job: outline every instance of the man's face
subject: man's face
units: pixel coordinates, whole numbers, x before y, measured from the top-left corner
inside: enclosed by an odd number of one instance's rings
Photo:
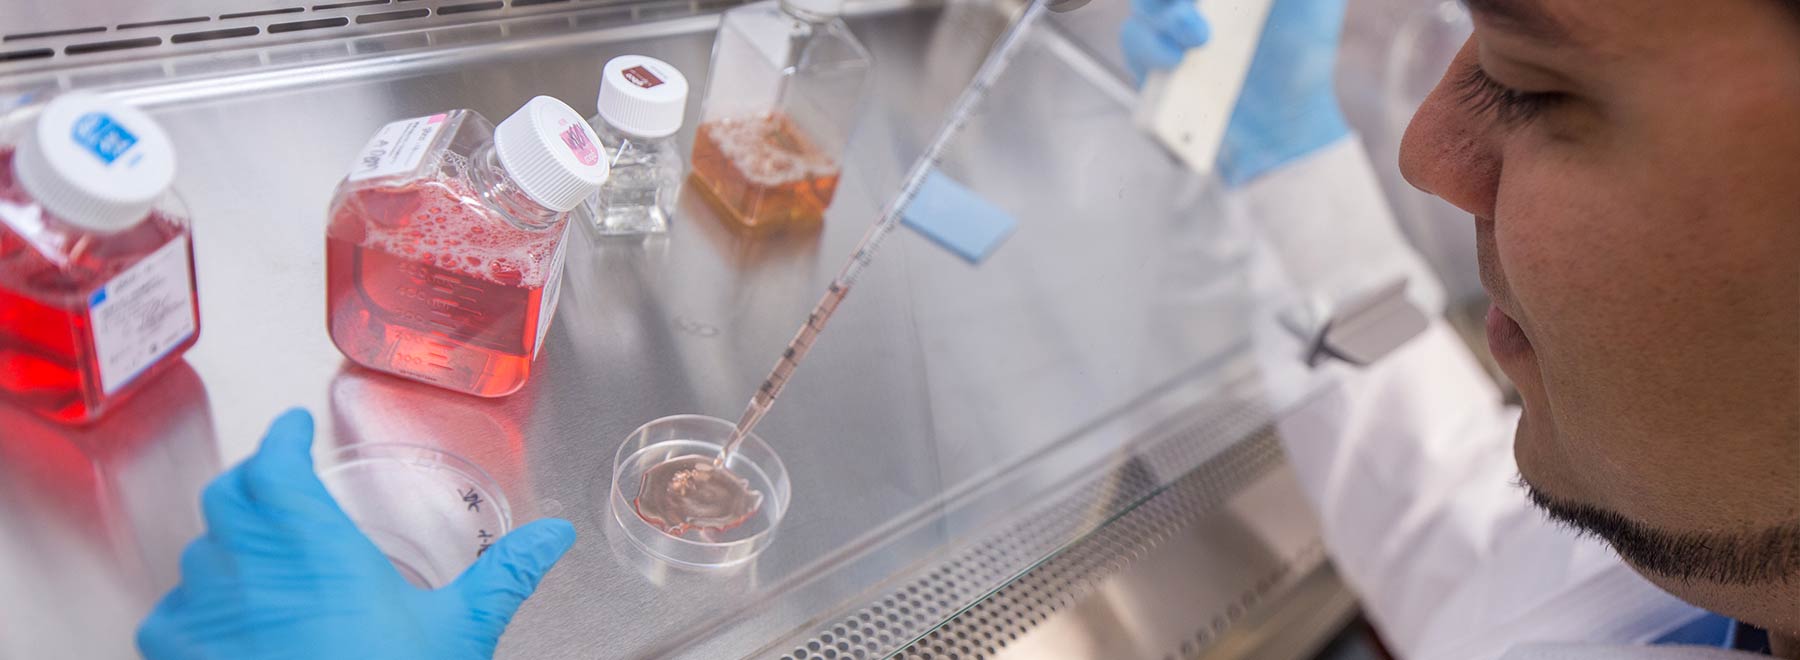
[[[1523,476],[1553,515],[1606,538],[1641,572],[1691,602],[1790,634],[1800,634],[1800,11],[1791,0],[1470,0],[1476,32],[1417,115],[1402,147],[1402,169],[1411,182],[1475,215],[1482,278],[1495,306],[1489,317],[1490,345],[1525,400],[1514,451]]]

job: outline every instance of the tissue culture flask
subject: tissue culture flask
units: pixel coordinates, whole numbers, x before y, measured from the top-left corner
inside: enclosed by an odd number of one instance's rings
[[[378,175],[360,178],[354,171],[338,191],[327,232],[328,314],[332,340],[346,357],[365,367],[480,396],[495,397],[513,393],[524,385],[553,313],[561,275],[566,212],[545,207],[526,196],[506,172],[494,149],[494,127],[475,112],[459,110],[432,117],[397,122],[382,131],[395,134],[380,158],[416,149],[418,161],[400,169],[365,161]],[[415,123],[403,135],[391,129],[409,122]]]
[[[91,421],[116,402],[130,396],[197,341],[199,322],[197,298],[192,294],[193,274],[191,239],[185,219],[162,211],[155,211],[133,228],[99,238],[83,237],[84,231],[71,227],[60,227],[58,242],[77,248],[62,256],[70,260],[62,265],[46,257],[31,241],[5,223],[0,223],[0,364],[0,390],[20,404],[54,420],[76,423]],[[152,346],[148,349],[166,355],[110,394],[104,390],[90,307],[94,293],[125,271],[157,255],[173,255],[187,291],[187,302],[164,311],[184,315],[191,327],[173,346]],[[11,150],[0,151],[0,207],[28,204],[13,175]]]
[[[36,144],[0,147],[0,394],[40,415],[64,423],[87,424],[149,384],[197,341],[200,328],[189,225],[179,199],[166,191],[174,173],[172,148],[163,132],[140,113],[88,95],[68,95],[50,103],[40,116]],[[119,139],[104,144],[82,143],[77,154],[68,152],[68,144],[47,144],[49,136],[79,141],[102,132]],[[24,149],[63,153],[38,157],[36,177],[25,176]],[[93,157],[104,149],[117,149],[101,166]],[[53,202],[76,213],[67,217],[46,205]],[[19,145],[23,135],[9,135],[8,145]]]
[[[360,364],[483,396],[500,396],[517,390],[528,378],[538,336],[538,324],[548,320],[544,294],[562,232],[529,232],[512,227],[465,203],[472,195],[455,184],[441,181],[353,193],[335,213],[327,239],[328,298],[331,302],[331,333],[341,352]]]
[[[839,179],[840,165],[865,89],[871,58],[837,14],[837,0],[779,0],[746,5],[725,13],[712,53],[712,70],[691,160],[694,182],[727,221],[743,229],[762,231],[817,225],[832,200]]]
[[[836,190],[840,170],[835,160],[812,143],[785,115],[776,114],[745,118],[715,120],[698,126],[693,157],[694,177],[713,205],[739,226],[754,230],[804,226],[819,223]]]

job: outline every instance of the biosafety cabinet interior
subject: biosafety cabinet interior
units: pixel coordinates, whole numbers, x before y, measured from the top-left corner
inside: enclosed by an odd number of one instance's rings
[[[728,569],[690,570],[646,557],[609,519],[615,452],[638,425],[680,412],[732,417],[942,124],[950,107],[1022,10],[1022,2],[851,1],[846,18],[873,61],[830,208],[817,230],[769,234],[737,232],[687,185],[664,236],[624,240],[570,233],[561,296],[529,381],[514,395],[484,400],[356,368],[333,347],[325,328],[326,220],[333,190],[372,133],[390,122],[464,107],[500,119],[536,95],[550,95],[591,116],[604,62],[622,54],[649,55],[679,68],[693,88],[678,144],[691,150],[719,14],[736,1],[372,0],[311,5],[277,0],[73,1],[0,6],[0,107],[25,107],[66,90],[94,90],[139,106],[165,127],[179,156],[175,185],[191,212],[202,334],[182,362],[96,424],[73,428],[0,406],[0,656],[129,658],[135,624],[175,581],[182,545],[203,530],[195,498],[212,475],[251,454],[268,420],[291,405],[309,408],[319,421],[316,455],[363,443],[408,443],[454,454],[478,466],[504,491],[514,525],[550,515],[573,521],[581,539],[514,620],[499,649],[500,658],[687,657],[1028,657],[1044,634],[1087,634],[1095,653],[1148,657],[1304,657],[1353,607],[1325,564],[1314,527],[1271,434],[1271,424],[1310,389],[1268,386],[1257,365],[1259,301],[1244,284],[1252,238],[1217,209],[1212,184],[1188,171],[1133,124],[1134,87],[1111,62],[1106,2],[1046,16],[948,149],[937,171],[1017,219],[1017,228],[990,257],[974,265],[910,230],[894,234],[757,434],[780,452],[792,490],[779,531],[755,559]],[[1102,639],[1098,598],[1139,614],[1129,639]],[[1275,638],[1254,633],[1272,625],[1294,632]]]

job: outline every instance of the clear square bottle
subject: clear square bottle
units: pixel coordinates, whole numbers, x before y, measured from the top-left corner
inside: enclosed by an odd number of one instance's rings
[[[843,0],[771,0],[737,8],[725,13],[713,48],[708,88],[691,158],[692,180],[727,221],[750,232],[817,227],[833,198],[840,178],[842,156],[857,118],[871,65],[870,55],[839,17]]]
[[[683,73],[664,61],[637,55],[625,55],[610,60],[603,68],[602,82],[597,97],[598,114],[589,120],[599,139],[611,171],[598,194],[588,200],[576,215],[597,233],[607,237],[665,234],[679,196],[684,166],[676,135],[683,123],[689,86]]]
[[[197,341],[200,329],[189,218],[183,203],[170,190],[177,166],[170,138],[150,117],[133,107],[92,94],[76,93],[55,98],[32,117],[14,117],[0,141],[0,396],[54,420],[77,424],[93,422],[120,401],[147,387]]]

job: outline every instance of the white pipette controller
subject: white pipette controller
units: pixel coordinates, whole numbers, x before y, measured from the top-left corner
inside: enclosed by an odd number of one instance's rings
[[[1137,122],[1194,170],[1204,175],[1213,171],[1231,115],[1243,87],[1274,0],[1203,0],[1201,8],[1211,27],[1211,35],[1207,43],[1187,53],[1180,65],[1172,71],[1152,73],[1146,80],[1136,116]]]

